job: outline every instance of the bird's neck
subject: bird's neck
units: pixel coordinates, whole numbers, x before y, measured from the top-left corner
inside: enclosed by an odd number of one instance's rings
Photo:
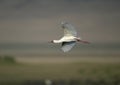
[[[61,43],[61,41],[59,40],[53,40],[53,43]]]

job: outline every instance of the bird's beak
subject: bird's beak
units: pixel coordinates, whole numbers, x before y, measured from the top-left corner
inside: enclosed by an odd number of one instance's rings
[[[53,43],[53,39],[52,41],[49,41],[49,43]]]

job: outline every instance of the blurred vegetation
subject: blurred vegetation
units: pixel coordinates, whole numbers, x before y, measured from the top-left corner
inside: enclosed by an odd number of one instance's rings
[[[25,63],[21,64],[9,65],[10,62],[11,63],[16,63],[15,58],[12,56],[4,56],[0,57],[0,62],[8,63],[8,64],[1,64],[0,67],[0,85],[47,85],[46,82],[46,80],[50,80],[51,82],[51,84],[49,85],[120,85],[120,64],[119,62],[115,63],[111,62],[80,62],[64,63],[42,63],[37,64]]]
[[[0,64],[12,64],[16,63],[14,56],[10,56],[6,55],[4,56],[0,56]]]

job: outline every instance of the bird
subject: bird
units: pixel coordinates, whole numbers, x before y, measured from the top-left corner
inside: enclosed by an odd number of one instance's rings
[[[58,40],[53,40],[50,42],[55,43],[61,43],[62,47],[61,48],[63,52],[67,52],[71,50],[76,43],[77,42],[79,42],[89,44],[90,42],[83,40],[79,37],[77,37],[77,31],[76,31],[74,26],[71,24],[65,21],[62,21],[61,24],[62,29],[63,27],[64,32],[64,36]]]

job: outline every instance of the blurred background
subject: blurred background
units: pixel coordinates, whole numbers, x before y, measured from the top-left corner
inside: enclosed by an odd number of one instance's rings
[[[120,85],[120,37],[119,39],[120,33],[120,4],[120,0],[0,0],[0,84],[3,85],[111,85]],[[84,40],[91,42],[91,44],[85,45],[87,44],[77,43],[76,45],[71,51],[67,53],[63,53],[60,48],[62,46],[59,44],[53,44],[48,42],[52,40],[61,38],[63,35],[63,30],[61,27],[61,21],[67,21],[71,23],[75,27],[77,31],[79,36]]]

